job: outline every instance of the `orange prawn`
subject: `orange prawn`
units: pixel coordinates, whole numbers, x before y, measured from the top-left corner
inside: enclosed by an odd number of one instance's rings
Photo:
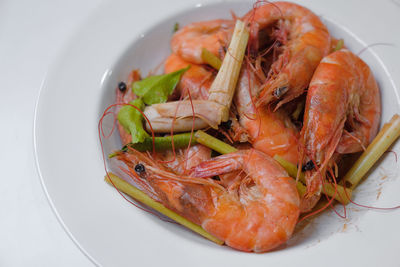
[[[246,131],[248,135],[253,147],[271,156],[278,155],[295,164],[298,162],[298,145],[299,131],[291,121],[289,116],[283,110],[279,110],[272,112],[264,107],[260,107],[256,108],[252,99],[261,88],[261,84],[251,69],[243,65],[241,76],[240,76],[234,100],[239,114],[239,122]]]
[[[291,237],[299,215],[299,198],[294,181],[279,164],[265,154],[253,149],[249,149],[223,155],[203,162],[193,168],[190,176],[176,175],[155,165],[154,161],[146,156],[133,150],[128,153],[118,153],[117,158],[125,163],[131,171],[131,177],[147,184],[150,196],[172,210],[197,224],[201,225],[205,230],[224,241],[227,245],[239,250],[246,251],[263,252],[271,250],[284,243]],[[229,190],[209,177],[230,173],[240,171],[247,175],[238,175],[240,180],[235,188]],[[141,173],[134,171],[136,164],[142,164]]]
[[[307,194],[311,196],[320,192],[326,169],[333,163],[335,152],[342,154],[358,152],[368,145],[376,135],[380,121],[381,110],[380,93],[378,86],[370,69],[366,63],[347,49],[342,49],[323,58],[312,79],[308,90],[304,116],[304,123],[301,133],[300,148],[301,154],[300,158],[303,163],[312,162],[312,166],[316,164],[316,168],[306,171]]]
[[[289,102],[303,93],[307,87],[316,68],[323,57],[327,55],[330,49],[330,36],[326,27],[316,15],[306,8],[296,4],[287,2],[273,2],[255,8],[246,14],[244,18],[251,24],[251,37],[253,40],[257,38],[261,30],[277,25],[279,28],[275,34],[279,40],[276,44],[280,52],[279,57],[271,65],[267,80],[264,84],[257,101],[257,105],[267,104],[273,102],[277,102],[276,110],[282,105]],[[251,41],[256,47],[250,48],[258,52],[257,41]]]
[[[231,38],[233,32],[234,22],[233,20],[223,20],[219,19],[215,20],[192,23],[177,31],[172,37],[171,44],[172,51],[186,61],[197,64],[203,64],[205,63],[201,57],[202,49],[206,48],[215,55],[223,55],[224,51],[224,47],[226,48]]]
[[[183,74],[174,94],[175,95],[177,94],[186,97],[188,94],[187,90],[189,91],[193,99],[202,99],[206,100],[208,97],[208,92],[214,79],[214,74],[201,65],[190,63],[184,60],[178,55],[173,53],[166,60],[164,65],[165,73],[173,72],[186,67],[190,65],[190,68]]]

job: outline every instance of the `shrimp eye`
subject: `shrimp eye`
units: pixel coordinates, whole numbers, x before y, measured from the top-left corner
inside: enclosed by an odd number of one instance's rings
[[[279,87],[274,90],[273,95],[274,97],[278,98],[278,99],[288,91],[288,86],[281,86],[283,87]]]
[[[146,171],[144,165],[140,163],[136,165],[134,169],[136,173],[140,175]]]
[[[220,124],[222,128],[226,130],[230,130],[230,129],[232,125],[232,120],[227,120],[229,121],[223,122]]]
[[[213,176],[212,178],[213,180],[220,181],[220,180],[219,176]]]
[[[311,170],[315,168],[314,162],[312,160],[308,161],[305,165],[302,166],[302,170],[303,172]]]
[[[126,84],[124,82],[120,82],[118,85],[118,89],[122,92],[125,92],[127,88]]]

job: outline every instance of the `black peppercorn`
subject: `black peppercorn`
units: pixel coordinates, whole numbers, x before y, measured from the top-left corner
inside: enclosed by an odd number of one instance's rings
[[[125,92],[127,88],[126,84],[124,82],[120,82],[118,85],[118,89],[122,92]]]

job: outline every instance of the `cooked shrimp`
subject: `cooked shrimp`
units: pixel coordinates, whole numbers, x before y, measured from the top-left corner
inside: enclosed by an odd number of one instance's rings
[[[346,49],[342,49],[323,58],[312,79],[308,90],[300,146],[304,163],[312,160],[318,167],[306,172],[307,189],[308,195],[319,193],[321,189],[322,179],[328,165],[333,161],[332,157],[335,151],[341,154],[358,152],[368,145],[376,135],[380,120],[381,108],[379,88],[369,67],[357,56]]]
[[[207,160],[211,158],[211,149],[207,147],[200,144],[198,144],[190,147],[191,148],[177,150],[175,153],[171,150],[166,151],[157,153],[157,158],[164,162],[163,166],[164,165],[170,169],[177,174],[184,174],[193,167],[196,166],[202,162]]]
[[[198,22],[187,25],[175,33],[171,41],[171,47],[174,53],[178,55],[188,62],[199,64],[203,64],[204,63],[201,57],[201,53],[203,48],[207,49],[215,55],[222,55],[230,40],[234,26],[234,22],[231,20],[213,20],[209,21]]]
[[[183,95],[184,98],[187,94],[187,90],[189,90],[192,98],[195,99],[202,99],[206,100],[209,94],[208,92],[215,77],[213,73],[202,66],[196,64],[190,63],[184,60],[179,56],[173,53],[169,56],[165,62],[164,69],[165,67],[165,73],[173,72],[186,67],[190,65],[190,68],[183,74],[179,83],[176,89],[178,95],[184,94]]]
[[[224,155],[204,162],[193,169],[193,177],[208,177],[236,171],[242,171],[247,175],[241,182],[236,192],[221,193],[213,197],[214,212],[205,217],[202,223],[203,228],[212,234],[225,241],[226,244],[234,248],[245,251],[264,252],[272,249],[284,243],[290,238],[299,215],[299,199],[294,180],[290,178],[282,167],[267,155],[254,149],[250,149]]]
[[[238,112],[240,118],[239,121],[246,131],[254,148],[266,153],[271,156],[278,155],[295,164],[298,162],[298,140],[299,132],[290,119],[284,110],[270,111],[264,107],[255,108],[253,98],[261,88],[261,84],[258,80],[253,72],[245,66],[243,66],[236,91],[235,102]]]
[[[228,245],[236,249],[244,251],[264,252],[272,249],[286,242],[292,234],[299,215],[299,199],[294,180],[288,176],[285,170],[271,158],[262,152],[250,149],[220,156],[204,162],[193,168],[190,177],[175,175],[154,165],[154,161],[139,153],[121,153],[116,156],[132,170],[140,163],[145,171],[139,174],[132,172],[132,177],[148,185],[151,197],[188,219],[202,226],[205,230],[224,241]],[[229,190],[208,177],[238,171],[244,172],[247,176],[237,175],[241,179],[234,190]]]
[[[314,13],[307,9],[297,4],[286,2],[274,2],[254,8],[244,17],[251,25],[251,32],[253,40],[257,38],[258,33],[263,29],[277,24],[279,29],[277,35],[279,35],[279,49],[281,52],[277,60],[272,63],[267,79],[257,101],[258,105],[265,104],[272,102],[278,102],[276,109],[285,103],[289,102],[301,94],[308,85],[314,72],[320,61],[330,51],[330,36],[326,27]],[[257,40],[251,43],[257,44]]]

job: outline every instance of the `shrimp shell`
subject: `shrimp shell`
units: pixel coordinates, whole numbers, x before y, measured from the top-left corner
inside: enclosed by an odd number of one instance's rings
[[[326,169],[333,160],[333,156],[335,152],[342,154],[362,151],[372,140],[377,133],[380,121],[381,112],[380,91],[371,70],[367,64],[347,49],[341,49],[324,58],[316,70],[309,87],[306,102],[303,128],[301,134],[300,149],[302,153],[301,159],[305,156],[305,162],[312,160],[318,165],[317,169],[306,172],[308,194],[320,193],[322,180]]]
[[[280,47],[283,51],[275,62],[271,66],[272,71],[269,76],[259,96],[258,105],[265,104],[272,102],[278,102],[276,109],[302,94],[304,90],[308,85],[315,70],[322,58],[327,55],[330,49],[330,36],[326,27],[316,15],[306,8],[296,4],[287,2],[274,2],[257,7],[246,14],[245,19],[251,23],[251,33],[254,40],[260,30],[277,23],[284,29],[283,33],[285,42]]]

